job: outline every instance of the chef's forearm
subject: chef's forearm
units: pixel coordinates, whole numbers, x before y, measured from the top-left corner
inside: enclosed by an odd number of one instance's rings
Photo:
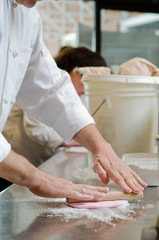
[[[91,125],[88,125],[79,131],[73,138],[76,141],[81,145],[83,145],[85,147],[94,154],[98,152],[102,148],[110,147],[110,144],[107,142],[105,140],[101,135],[97,129],[94,124],[89,124]]]
[[[17,184],[29,187],[30,188],[34,186],[34,180],[35,180],[33,176],[36,176],[36,173],[38,170],[22,156],[18,154],[17,154],[11,150],[7,157],[0,163],[0,177],[1,177],[10,181]]]

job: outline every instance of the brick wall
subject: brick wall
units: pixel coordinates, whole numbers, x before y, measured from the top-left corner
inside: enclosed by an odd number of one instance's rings
[[[43,24],[43,34],[45,42],[54,57],[56,55],[61,46],[61,42],[62,38],[65,34],[72,33],[76,31],[76,23],[77,21],[86,25],[92,28],[94,27],[94,1],[84,2],[80,1],[82,0],[70,1],[54,1],[46,0],[42,2],[39,2],[37,5],[38,10],[42,18]],[[108,11],[103,10],[101,15],[102,17],[102,30],[107,31],[118,31],[119,21],[133,15],[140,14],[138,13],[129,13],[122,11],[116,11],[106,10]]]

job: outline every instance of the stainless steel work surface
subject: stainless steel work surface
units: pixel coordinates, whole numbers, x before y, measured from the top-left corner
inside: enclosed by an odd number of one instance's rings
[[[53,199],[41,198],[30,193],[27,188],[14,184],[0,194],[0,240],[63,240],[67,239],[74,240],[92,240],[96,239],[101,240],[138,240],[142,239],[143,229],[150,230],[147,228],[155,226],[158,213],[157,212],[157,192],[158,188],[156,187],[147,188],[144,192],[144,199],[131,201],[129,206],[134,206],[132,211],[129,212],[129,217],[120,219],[111,217],[112,218],[111,223],[98,219],[94,218],[92,213],[99,214],[107,214],[110,210],[105,209],[97,210],[79,210],[71,208],[65,205],[65,199]],[[79,168],[87,168],[87,153],[68,153],[60,151],[39,167],[44,171],[57,176],[72,180],[72,173]],[[80,214],[82,211],[89,214]]]

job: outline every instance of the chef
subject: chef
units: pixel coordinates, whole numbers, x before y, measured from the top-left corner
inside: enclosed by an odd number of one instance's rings
[[[64,71],[58,69],[51,55],[48,51],[43,41],[42,37],[41,20],[35,8],[32,8],[38,0],[1,0],[0,5],[0,101],[0,130],[2,131],[13,103],[16,101],[21,108],[35,118],[55,129],[61,135],[65,142],[69,142],[73,139],[93,153],[93,162],[94,170],[99,176],[104,185],[108,183],[110,178],[122,188],[126,192],[141,192],[147,185],[126,165],[122,161],[116,154],[109,143],[105,141],[94,125],[94,121],[82,104],[71,82],[69,75]],[[0,133],[0,177],[4,178],[12,182],[28,187],[30,191],[37,195],[47,197],[64,197],[77,198],[83,200],[93,199],[100,200],[108,190],[107,188],[79,185],[74,184],[66,180],[49,175],[39,170],[30,163],[22,156],[17,154],[11,150],[11,146]]]

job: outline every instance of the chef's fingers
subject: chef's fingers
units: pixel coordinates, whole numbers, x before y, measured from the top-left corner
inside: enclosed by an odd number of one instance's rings
[[[101,161],[96,160],[98,161],[95,161],[93,168],[93,171],[98,174],[99,177],[102,183],[105,184],[105,185],[109,183],[109,178],[106,171],[104,169],[100,162]]]
[[[86,185],[74,185],[74,190],[72,198],[78,199],[81,200],[101,200],[109,190],[108,188],[102,187],[97,187]]]
[[[99,175],[100,173],[100,179],[104,184],[103,179],[106,179],[106,183],[109,177],[122,189],[126,192],[130,193],[132,190],[127,184],[124,180],[124,178],[119,174],[118,169],[120,169],[121,166],[117,166],[116,163],[113,162],[113,164],[108,164],[108,162],[106,161],[102,161],[102,160],[98,158],[94,158],[93,160],[94,164],[94,169],[98,174]]]
[[[147,187],[147,184],[134,172],[131,168],[131,173],[136,179],[141,186],[146,187]]]
[[[107,172],[108,177],[109,177],[121,188],[125,191],[127,192],[131,192],[132,191],[136,193],[143,191],[143,187],[147,186],[146,185],[139,177],[138,178],[136,173],[132,174],[132,169],[122,161],[119,157],[115,156],[115,161],[111,161],[109,162],[100,160],[104,170]]]
[[[123,177],[128,186],[133,190],[133,192],[143,191],[145,186],[145,183],[142,181],[138,175],[134,173],[132,169],[128,166],[126,166],[126,168],[124,164],[125,169],[124,167],[121,171],[120,169],[119,172]],[[143,185],[144,183],[144,186],[141,185]]]
[[[132,172],[131,168],[126,165],[121,164],[121,168],[118,168],[118,170],[115,166],[114,168],[112,167],[109,172],[110,176],[114,182],[118,184],[123,190],[127,192],[127,190],[125,188],[126,185],[128,190],[131,189],[134,193],[138,193],[144,190],[143,186],[141,185],[131,173]]]
[[[125,176],[124,179],[125,183],[131,188],[134,193],[138,193],[144,190],[144,189],[136,180],[133,176],[129,175],[130,176]]]
[[[119,174],[119,172],[115,170],[116,171],[112,171],[110,172],[109,170],[109,175],[112,180],[122,189],[126,192],[129,193],[133,192],[132,191],[132,188],[128,186],[128,185],[125,181],[123,177]]]
[[[142,191],[145,189],[143,188],[147,186],[141,178],[134,172],[133,171],[129,166],[122,162],[121,164],[121,168],[119,168],[119,172],[120,174],[124,179],[126,183],[133,191],[133,192],[137,192]]]

